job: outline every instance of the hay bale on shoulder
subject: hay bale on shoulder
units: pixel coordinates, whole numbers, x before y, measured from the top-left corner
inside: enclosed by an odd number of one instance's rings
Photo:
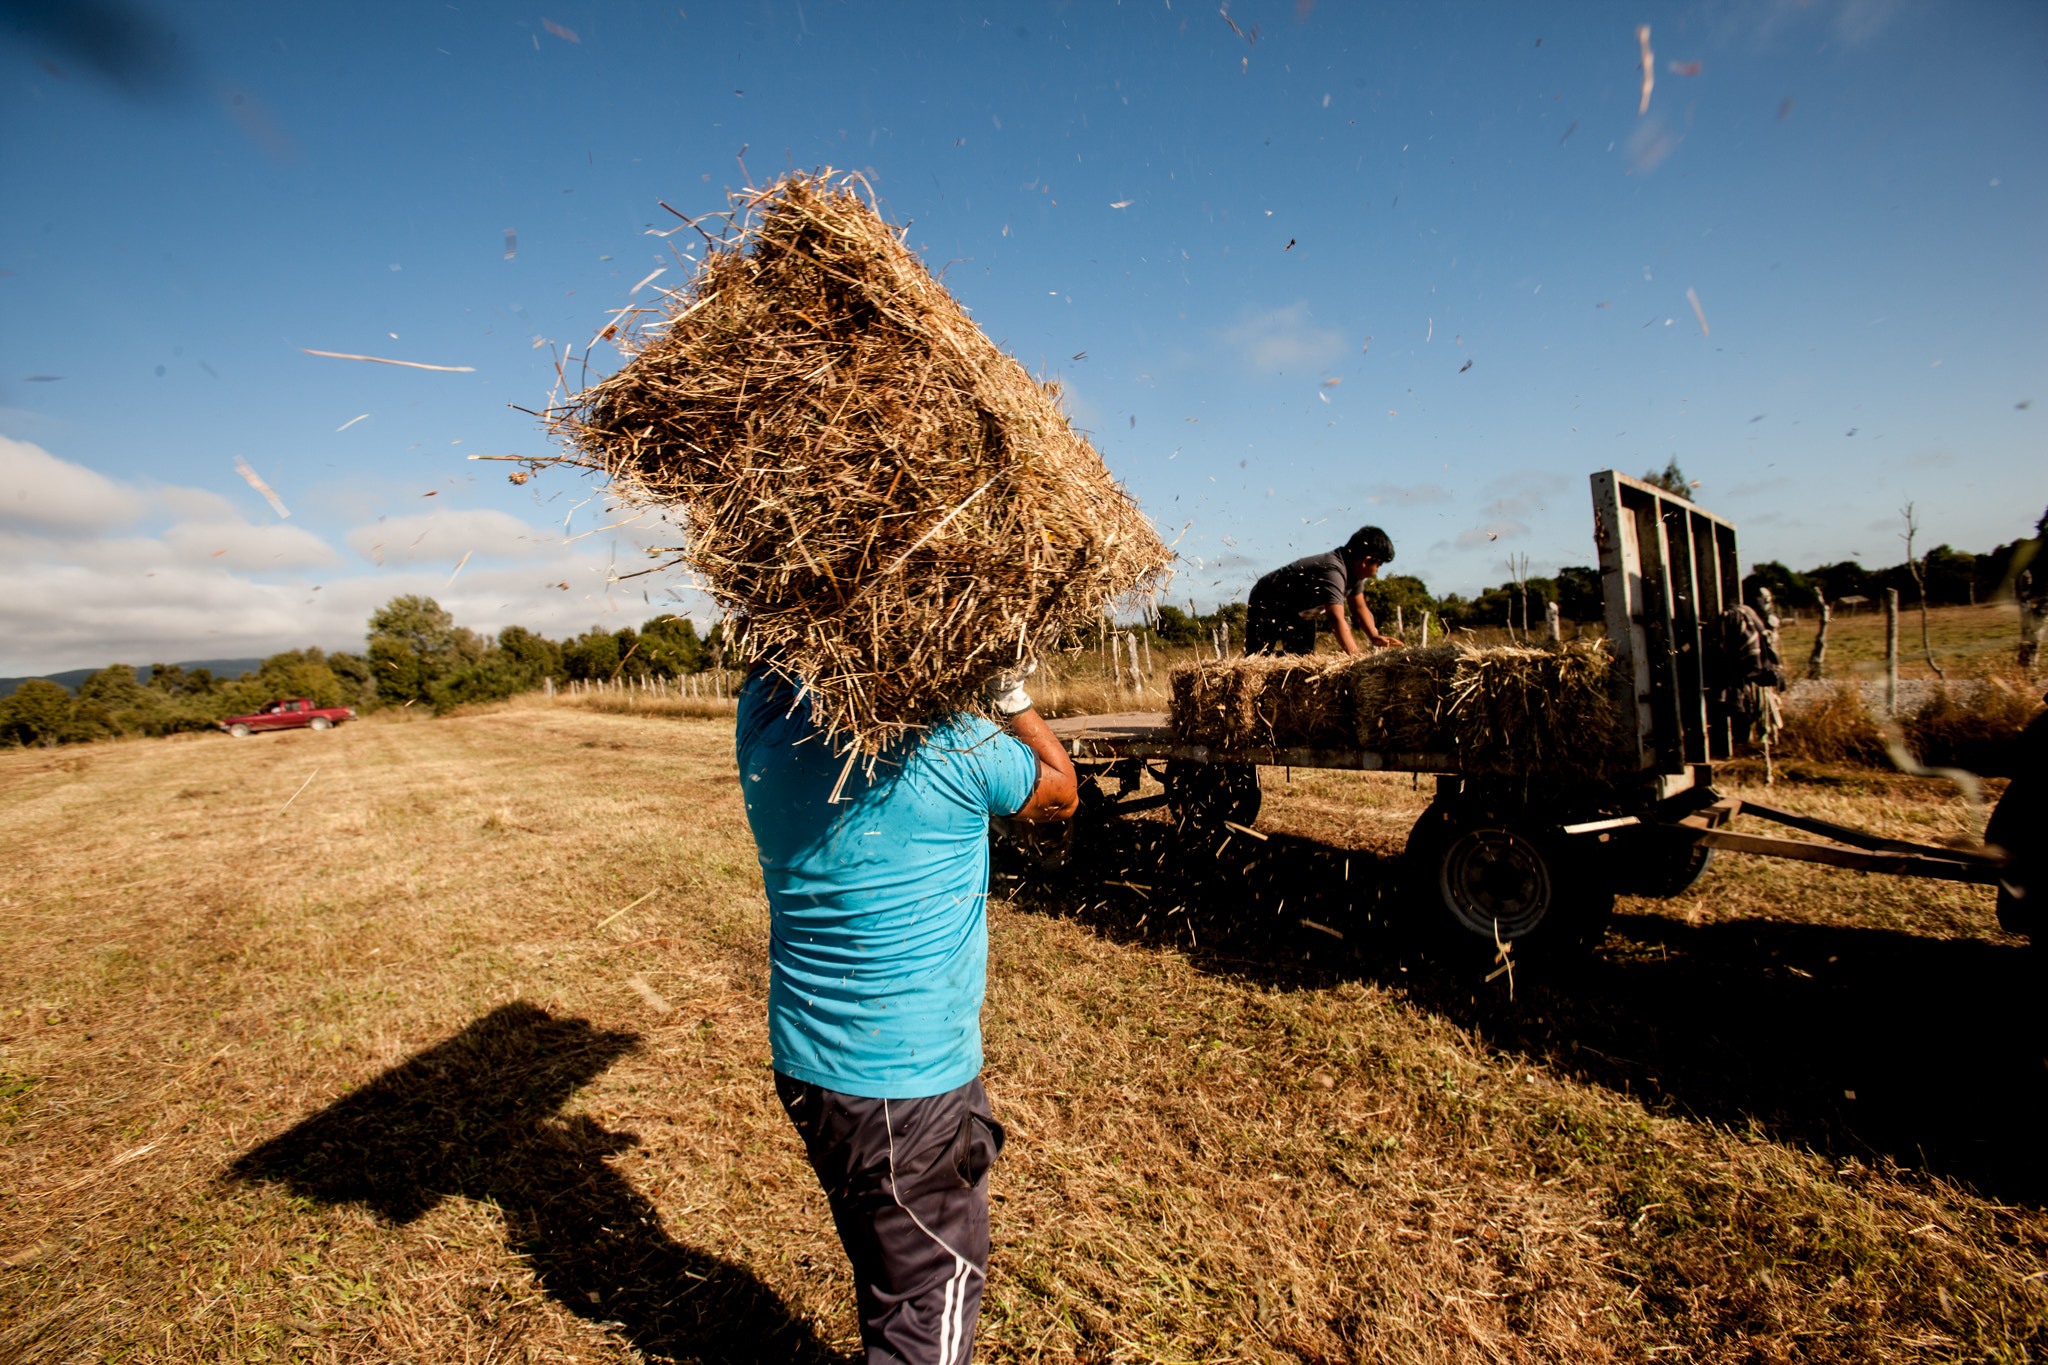
[[[571,453],[531,464],[566,463],[602,473],[618,502],[667,514],[683,531],[672,561],[694,571],[720,606],[744,621],[747,652],[774,658],[801,678],[834,742],[873,754],[952,710],[976,704],[981,684],[996,670],[1052,648],[1107,605],[1162,583],[1171,556],[1135,504],[1061,410],[1057,385],[1037,382],[995,346],[856,190],[858,179],[819,172],[740,194],[696,273],[654,320],[627,327],[616,343],[629,358],[621,369],[544,414],[549,429]]]

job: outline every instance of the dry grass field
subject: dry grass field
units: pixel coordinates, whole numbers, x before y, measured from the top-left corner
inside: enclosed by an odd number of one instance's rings
[[[1012,1141],[994,1176],[995,1250],[981,1339],[985,1361],[2038,1361],[2048,1356],[2048,1183],[2039,1158],[2048,1105],[2038,960],[1996,928],[1987,891],[1727,858],[1679,900],[1628,901],[1591,962],[1493,981],[1409,953],[1393,865],[1430,780],[1270,770],[1262,833],[1189,865],[1154,822],[1102,831],[1085,868],[1047,873],[1005,856],[992,905],[987,1082]],[[662,716],[520,702],[438,721],[380,721],[239,741],[211,736],[0,753],[0,1240],[0,1361],[843,1361],[856,1345],[849,1284],[823,1201],[770,1088],[764,1025],[766,913],[719,705]],[[1772,789],[1772,802],[1920,840],[1966,832],[1968,816],[1944,783],[1857,774]]]
[[[1998,604],[1931,608],[1928,613],[1927,640],[1936,661],[1951,679],[1980,677],[2012,662],[2019,642],[2017,608],[2010,602]],[[1836,610],[1828,628],[1828,676],[1835,678],[1876,678],[1882,675],[1885,653],[1885,618],[1881,604],[1852,611]],[[1899,621],[1901,678],[1933,678],[1922,643],[1920,612],[1912,602],[1902,600]],[[1787,617],[1781,623],[1781,650],[1787,670],[1795,678],[1804,677],[1819,620],[1809,609],[1796,622]]]

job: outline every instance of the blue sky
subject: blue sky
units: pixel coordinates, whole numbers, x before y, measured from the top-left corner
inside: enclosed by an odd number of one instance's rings
[[[632,528],[603,532],[589,488],[556,471],[521,489],[467,455],[544,451],[528,408],[546,403],[563,346],[576,353],[651,270],[664,288],[688,278],[663,200],[695,215],[789,166],[861,169],[918,248],[995,339],[1066,384],[1074,416],[1187,560],[1170,595],[1202,604],[1241,595],[1256,574],[1376,521],[1435,591],[1476,591],[1526,553],[1538,573],[1592,559],[1586,475],[1682,463],[1708,506],[1739,523],[1746,559],[1897,561],[1900,505],[1915,501],[1924,540],[1979,549],[2026,534],[2048,500],[2042,317],[2048,313],[2048,7],[1837,0],[1661,5],[1361,5],[1141,0],[1027,4],[154,4],[134,9],[132,60],[109,71],[17,0],[0,8],[0,308],[0,571],[0,673],[358,644],[367,612],[397,592],[431,592],[477,629],[520,623],[558,635],[680,608],[710,619],[701,596],[606,580],[642,564]],[[306,355],[302,347],[473,369],[436,372]],[[1644,114],[1638,25],[1649,26],[1655,82]],[[238,460],[272,488],[288,519],[242,477]]]

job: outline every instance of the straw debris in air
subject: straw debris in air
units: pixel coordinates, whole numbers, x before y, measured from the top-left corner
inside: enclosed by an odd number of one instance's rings
[[[533,464],[565,463],[601,472],[618,502],[661,511],[681,527],[683,544],[670,550],[742,624],[750,656],[775,659],[801,681],[836,749],[875,754],[951,710],[974,705],[988,677],[1054,646],[1114,603],[1163,584],[1171,556],[1137,506],[1062,412],[1057,383],[1036,381],[977,326],[857,190],[859,178],[823,171],[737,194],[694,277],[660,311],[616,332],[626,365],[543,415],[570,453]]]

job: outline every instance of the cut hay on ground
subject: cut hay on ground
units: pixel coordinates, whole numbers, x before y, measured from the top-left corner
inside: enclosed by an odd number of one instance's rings
[[[1170,722],[1181,739],[1224,749],[1351,746],[1382,753],[1452,753],[1460,772],[1591,776],[1609,768],[1618,737],[1616,712],[1608,690],[1612,657],[1595,641],[1544,647],[1402,647],[1353,658],[1341,655],[1251,656],[1178,665],[1173,671]]]
[[[1060,409],[1058,385],[1038,382],[995,346],[855,189],[857,178],[825,172],[738,194],[702,265],[656,321],[628,328],[617,343],[630,359],[619,371],[547,412],[546,424],[571,453],[532,464],[572,464],[604,473],[612,496],[629,507],[658,509],[682,527],[676,562],[696,572],[720,606],[742,618],[751,657],[776,657],[809,687],[816,715],[838,744],[873,754],[946,711],[972,703],[993,672],[1049,649],[1112,602],[1161,583],[1171,556],[1138,508]]]

